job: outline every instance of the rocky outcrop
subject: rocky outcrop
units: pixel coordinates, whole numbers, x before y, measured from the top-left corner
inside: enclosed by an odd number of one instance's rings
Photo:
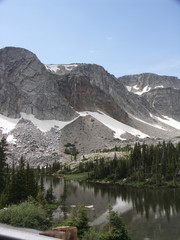
[[[143,95],[143,99],[144,99],[149,102],[151,106],[157,110],[160,114],[171,117],[175,119],[180,121],[180,90],[175,89],[171,88],[156,88],[158,89],[154,89],[148,92]]]
[[[144,74],[129,75],[121,77],[118,79],[125,85],[123,86],[127,86],[131,87],[132,92],[137,93],[135,92],[142,91],[146,86],[148,91],[149,88],[149,90],[159,88],[169,88],[180,89],[180,81],[177,77],[167,76],[163,76],[155,74],[149,73],[142,73]],[[134,87],[135,85],[135,89]]]
[[[47,162],[48,163],[52,164],[51,163],[55,161],[59,161],[62,157],[62,155],[59,151],[60,132],[58,128],[53,128],[49,131],[47,132],[43,132],[38,129],[31,121],[23,119],[21,119],[17,124],[15,129],[11,131],[11,135],[15,140],[13,144],[9,143],[9,149],[8,156],[9,162],[11,165],[13,160],[16,161],[22,156],[29,162],[30,162],[32,166],[45,166]]]
[[[156,116],[159,115],[159,116],[163,115],[175,118],[175,119],[180,120],[180,81],[177,77],[165,76],[161,76],[156,74],[148,73],[142,73],[144,74],[134,75],[124,76],[118,79],[129,89],[129,91],[139,95],[139,97],[144,104],[148,104],[150,107],[156,111]]]
[[[37,118],[42,119],[47,119],[70,120],[76,115],[75,111],[71,108],[66,100],[63,96],[58,90],[57,81],[56,82],[57,77],[51,73],[48,72],[43,64],[39,61],[35,55],[27,50],[20,48],[16,48],[8,47],[0,50],[0,113],[6,116],[17,118],[20,116],[20,112],[24,112],[28,114],[34,114]]]
[[[65,147],[64,146],[65,144],[70,143],[75,144],[76,147],[78,151],[82,154],[88,153],[89,152],[93,152],[97,150],[115,146],[118,143],[120,143],[120,140],[116,140],[113,136],[113,131],[92,117],[88,115],[88,116],[84,117],[80,117],[69,125],[68,125],[61,130],[60,145],[60,152],[64,152]]]
[[[70,73],[72,74],[65,75],[60,78],[58,83],[59,85],[59,91],[63,93],[65,98],[69,103],[75,110],[80,112],[83,111],[91,111],[96,112],[94,111],[100,110],[106,113],[116,119],[127,124],[129,124],[129,119],[128,115],[115,101],[109,94],[102,90],[101,89],[100,87],[95,85],[91,83],[91,79],[90,77],[83,74],[76,74]]]
[[[97,87],[107,95],[111,97],[118,106],[121,111],[123,110],[124,112],[129,113],[135,116],[146,119],[149,122],[150,118],[149,112],[151,111],[155,114],[155,110],[150,107],[149,103],[144,100],[142,101],[141,97],[135,95],[128,91],[122,82],[117,79],[106,71],[105,72],[104,68],[95,64],[80,64],[69,73],[70,74],[83,79],[87,79],[92,86],[96,86]]]

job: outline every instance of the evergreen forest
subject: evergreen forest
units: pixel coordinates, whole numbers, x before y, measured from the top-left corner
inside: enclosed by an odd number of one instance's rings
[[[125,157],[117,158],[115,151],[114,158],[112,161],[105,160],[104,158],[95,159],[92,161],[85,160],[79,164],[77,172],[88,172],[88,176],[87,179],[92,180],[105,180],[106,182],[110,181],[111,182],[132,183],[136,185],[140,184],[140,185],[163,186],[176,187],[180,185],[180,142],[176,146],[172,143],[163,141],[163,142],[156,145],[148,145],[145,143],[140,144],[138,141],[133,148],[127,148],[129,153]],[[121,151],[120,147],[118,151]]]

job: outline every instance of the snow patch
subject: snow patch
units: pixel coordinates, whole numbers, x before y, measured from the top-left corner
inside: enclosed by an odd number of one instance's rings
[[[164,119],[160,118],[161,117],[156,117],[159,121],[164,123],[178,130],[180,130],[180,122],[168,117],[169,116],[163,116]]]
[[[153,127],[166,131],[165,130],[163,127],[156,124],[151,124],[136,117],[132,115],[133,118],[141,122]],[[152,115],[152,114],[149,115],[153,118],[154,118]]]
[[[57,72],[57,71],[59,68],[59,64],[48,64],[50,65],[45,65],[46,69],[47,69],[53,72]]]
[[[132,87],[130,86],[126,86],[127,89],[130,93],[132,91]]]
[[[6,138],[7,142],[14,144],[16,144],[17,139],[15,139],[13,135],[8,135],[7,140]]]
[[[136,85],[134,85],[133,88],[137,90],[139,90],[139,87]]]
[[[67,125],[74,121],[74,120],[78,118],[76,118],[70,121],[66,121],[50,120],[40,120],[34,117],[34,115],[30,114],[22,113],[21,111],[21,117],[32,122],[37,128],[43,132],[46,132],[51,130],[51,128],[56,127],[60,130],[66,126]]]
[[[1,129],[3,134],[9,133],[10,131],[14,129],[19,120],[20,119],[16,119],[10,118],[0,114],[0,129]]]
[[[59,131],[60,130],[67,125],[75,120],[76,118],[70,121],[66,121],[50,120],[40,120],[36,118],[35,117],[34,115],[30,114],[22,113],[21,111],[21,118],[15,119],[7,117],[4,116],[0,114],[0,131],[1,129],[3,134],[7,134],[14,129],[19,121],[23,118],[23,119],[31,121],[37,128],[43,132],[46,132],[51,130],[51,128],[58,127]],[[10,134],[8,138],[9,142],[15,143],[16,139],[13,139],[13,136],[11,135]]]
[[[113,131],[114,131],[114,137],[122,140],[126,140],[122,138],[121,139],[121,135],[125,133],[129,133],[140,138],[144,138],[149,137],[149,136],[136,129],[131,127],[116,120],[100,111],[96,112],[93,112],[88,111],[84,112],[79,112],[80,116],[83,116],[90,115],[99,121]]]
[[[77,64],[65,64],[62,66],[64,66],[66,70],[70,71],[74,68],[78,66]]]
[[[162,85],[158,85],[160,86],[155,86],[154,89],[160,88],[164,88],[164,86]]]
[[[133,92],[138,95],[142,95],[143,93],[148,92],[152,89],[151,88],[150,86],[145,86],[142,91]]]
[[[136,85],[132,86],[126,86],[127,90],[130,92],[132,92],[138,95],[142,95],[142,94],[151,90],[151,87],[147,85],[147,86],[144,87],[142,91],[138,91],[139,89],[140,88]]]
[[[60,71],[61,66],[62,66],[68,71],[70,71],[74,68],[78,66],[78,64],[48,64],[44,66],[47,67],[45,68],[51,71],[56,73],[59,69]]]
[[[21,118],[17,119],[14,119],[6,117],[2,115],[0,115],[0,128],[4,135],[4,133],[8,133],[14,129],[19,121],[19,120],[23,118],[23,119],[31,121],[39,130],[43,132],[47,132],[51,130],[51,128],[57,127],[59,131],[60,130],[77,119],[79,116],[70,121],[47,120],[41,120],[37,119],[34,115],[30,114],[22,113],[21,111]],[[149,137],[149,136],[136,129],[131,127],[116,120],[100,111],[96,112],[93,112],[87,111],[85,112],[79,112],[79,115],[83,117],[90,115],[99,121],[113,131],[114,131],[114,137],[122,140],[126,140],[121,137],[121,135],[125,133],[129,133],[140,138],[144,138]],[[13,138],[13,134],[8,136],[8,141],[14,143],[17,141]]]

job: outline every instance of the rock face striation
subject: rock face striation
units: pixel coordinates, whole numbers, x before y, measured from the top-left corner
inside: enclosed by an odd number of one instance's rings
[[[129,143],[133,143],[138,140],[144,141],[141,136],[148,137],[145,141],[159,141],[160,138],[171,139],[178,141],[176,137],[180,135],[180,126],[175,126],[169,123],[169,118],[173,118],[179,125],[180,117],[180,80],[175,77],[161,76],[149,73],[121,77],[117,79],[102,67],[95,64],[56,64],[44,65],[37,59],[36,55],[25,49],[12,47],[8,47],[0,50],[0,136],[1,138],[4,134],[9,142],[9,160],[13,159],[17,160],[22,154],[32,165],[44,165],[53,161],[62,161],[69,157],[64,154],[64,146],[68,143],[74,144],[80,154],[86,154],[100,149],[112,147]],[[6,125],[10,127],[8,131]],[[169,117],[167,120],[165,116]]]
[[[68,120],[73,119],[76,115],[75,111],[69,105],[67,101],[63,96],[58,90],[57,79],[56,75],[50,74],[46,69],[44,65],[39,61],[35,55],[27,50],[20,48],[16,48],[8,47],[0,50],[0,113],[6,116],[16,118],[20,117],[20,112],[24,112],[28,114],[32,114],[41,119],[49,119]]]
[[[156,74],[148,73],[144,73],[144,74],[125,76],[118,79],[126,86],[129,91],[134,93],[140,96],[142,100],[148,102],[152,109],[154,109],[160,114],[174,118],[178,120],[180,120],[180,81],[177,77],[165,76],[160,76]]]

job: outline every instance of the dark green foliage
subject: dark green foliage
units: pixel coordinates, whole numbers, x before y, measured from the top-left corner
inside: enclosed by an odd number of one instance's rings
[[[2,139],[0,145],[0,151],[1,155],[0,162],[1,169],[0,180],[1,197],[0,198],[0,209],[5,206],[9,204],[12,204],[21,202],[25,200],[31,195],[32,197],[36,197],[38,191],[38,187],[34,172],[34,171],[27,163],[27,167],[25,169],[25,163],[23,157],[21,157],[19,161],[19,165],[17,169],[15,169],[14,163],[13,161],[12,168],[13,169],[9,169],[8,165],[6,163],[6,152],[5,154],[7,143],[6,145],[5,139]]]
[[[6,179],[5,181],[6,174],[6,166],[7,166],[6,162],[6,158],[7,144],[6,139],[3,137],[0,142],[0,194],[2,193],[5,187],[5,186]]]
[[[8,195],[6,194],[2,194],[4,193],[0,194],[0,209],[4,208],[7,204],[8,200]]]
[[[79,204],[77,214],[77,226],[76,224],[78,231],[78,235],[81,239],[82,237],[85,233],[85,232],[89,230],[89,224],[88,226],[89,219],[87,215],[86,208],[81,204]]]
[[[114,148],[110,149],[103,149],[102,152],[126,152],[132,150],[132,147],[131,146],[127,144],[125,147],[115,146]]]
[[[91,230],[85,233],[84,238],[83,236],[82,240],[131,240],[130,235],[129,237],[128,232],[123,223],[120,215],[116,212],[112,211],[112,210],[111,206],[108,207],[109,211],[108,218],[109,231],[107,232],[101,233],[97,233],[93,230]]]
[[[74,157],[75,160],[78,153],[79,153],[77,149],[76,148],[75,144],[68,143],[64,145],[65,147],[64,153],[67,154],[68,154]]]
[[[46,193],[46,197],[45,197],[48,203],[53,203],[55,199],[54,195],[53,194],[53,190],[52,183],[51,183],[49,188],[48,188]]]
[[[89,172],[89,179],[100,179],[109,181],[113,182],[121,180],[128,182],[143,182],[143,184],[155,185],[158,186],[162,185],[166,185],[171,182],[174,187],[180,184],[180,143],[175,146],[170,142],[166,143],[164,142],[156,145],[151,145],[136,143],[130,153],[128,158],[125,159],[123,158],[118,159],[115,153],[114,158],[112,161],[106,161],[102,158],[94,160],[94,162],[90,161],[80,162],[78,170],[80,172]]]
[[[64,225],[73,226],[77,227],[78,237],[80,240],[84,236],[86,232],[88,232],[90,228],[88,223],[89,221],[89,219],[87,215],[86,209],[81,203],[80,205],[79,203],[77,212],[76,213],[74,209],[72,209],[71,214],[69,219],[61,223],[61,225]]]
[[[0,210],[0,222],[3,223],[9,224],[14,226],[31,228],[42,229],[46,229],[49,224],[45,211],[40,207],[28,202],[24,202],[18,205],[13,205],[9,207],[5,210]]]
[[[25,166],[25,162],[23,158],[22,156],[19,161],[19,165],[17,170],[15,170],[14,165],[14,163],[13,163],[11,175],[10,179],[8,197],[9,195],[8,202],[9,203],[17,203],[27,200],[28,196],[36,197],[38,192],[38,186],[33,169],[31,169],[28,163],[26,169]]]

